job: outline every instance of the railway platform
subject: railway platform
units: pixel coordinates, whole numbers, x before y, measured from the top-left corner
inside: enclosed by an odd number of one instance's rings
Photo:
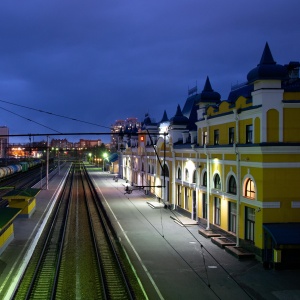
[[[135,190],[130,194],[124,194],[125,180],[121,179],[115,181],[113,175],[105,172],[101,172],[95,167],[88,167],[89,172],[106,209],[119,238],[143,287],[148,299],[257,299],[300,299],[300,290],[298,282],[300,277],[300,270],[264,270],[262,264],[254,260],[239,260],[199,233],[200,225],[159,203],[153,195],[145,195],[142,190]],[[50,180],[48,190],[41,190],[36,199],[36,210],[29,219],[19,218],[15,219],[15,238],[0,256],[0,299],[9,299],[21,273],[32,252],[62,185],[69,166],[65,165],[60,174],[55,176]]]
[[[163,205],[152,195],[145,195],[143,190],[135,190],[130,194],[124,194],[125,179],[113,180],[113,175],[98,172],[90,169],[90,173],[99,193],[103,198],[106,209],[109,213],[113,224],[118,233],[118,237],[121,241],[133,264],[149,299],[242,299],[300,299],[300,290],[298,282],[300,277],[300,270],[267,270],[263,268],[262,264],[254,259],[240,260],[217,245],[199,233],[200,225]]]
[[[14,237],[0,256],[0,299],[10,299],[16,285],[26,265],[29,260],[40,235],[45,225],[49,215],[56,200],[66,176],[69,167],[68,163],[61,169],[60,174],[52,175],[48,185],[48,189],[46,189],[44,184],[40,192],[36,195],[35,200],[36,204],[34,213],[28,218],[15,218],[13,222],[14,228]],[[32,188],[40,188],[41,184],[39,183]]]

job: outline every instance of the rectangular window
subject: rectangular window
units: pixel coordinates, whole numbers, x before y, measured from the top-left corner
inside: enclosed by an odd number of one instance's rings
[[[203,144],[203,145],[207,145],[207,132],[203,132],[203,134],[202,138],[203,140],[202,139]]]
[[[245,210],[245,239],[249,241],[254,242],[255,226],[255,210],[254,208],[246,207]]]
[[[234,131],[234,127],[230,127],[229,130],[229,144],[234,144],[235,142]]]
[[[207,197],[205,196],[207,196],[204,192],[202,195],[202,217],[205,219],[207,219],[207,199],[206,201]]]
[[[197,207],[196,194],[197,196],[196,190],[193,190],[192,193],[192,206],[193,212],[192,210],[193,214],[193,220],[197,220],[198,216],[197,215]]]
[[[236,233],[236,203],[230,202],[229,203],[229,231],[234,232],[232,233]]]
[[[185,209],[187,209],[188,211],[189,207],[189,190],[186,186],[185,189]]]
[[[214,130],[214,145],[219,145],[219,130]]]
[[[246,143],[248,144],[253,142],[253,125],[246,125]]]
[[[215,211],[214,218],[214,222],[216,225],[220,225],[221,213],[220,198],[216,197],[215,196],[214,207]]]
[[[181,206],[181,186],[179,185],[177,185],[177,204],[180,208]]]
[[[207,172],[205,172],[203,176],[203,186],[207,187]]]

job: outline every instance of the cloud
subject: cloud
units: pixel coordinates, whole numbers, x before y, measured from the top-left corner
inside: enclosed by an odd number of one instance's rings
[[[258,64],[266,41],[268,41],[275,60],[283,65],[290,60],[299,60],[299,43],[298,30],[300,21],[298,15],[300,5],[298,0],[283,1],[259,0],[250,1],[217,0],[209,2],[196,0],[152,1],[141,0],[125,1],[68,0],[69,1],[5,1],[0,3],[0,98],[68,116],[110,126],[115,120],[135,116],[142,119],[147,111],[159,121],[165,108],[171,118],[175,112],[178,103],[182,106],[187,96],[187,89],[197,83],[200,92],[208,75],[213,88],[220,93],[225,100],[232,84],[245,81],[247,73]],[[30,115],[41,123],[45,122],[60,131],[71,130],[89,130],[89,126],[80,123],[31,112]],[[30,130],[44,133],[44,129],[32,124],[28,125],[25,119],[11,116],[7,119],[7,114],[0,110],[0,120],[7,120],[12,132],[25,132]],[[27,115],[28,111],[13,107],[17,113]]]

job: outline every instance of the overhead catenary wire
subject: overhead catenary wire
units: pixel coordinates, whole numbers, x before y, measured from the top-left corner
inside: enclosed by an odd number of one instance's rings
[[[50,112],[43,110],[19,104],[18,104],[8,101],[1,99],[0,98],[0,102],[24,108],[42,113],[55,116],[58,117],[74,121],[87,124],[96,126],[104,128],[111,129],[111,127],[105,126],[91,122],[70,117],[63,115],[58,114],[56,113]]]
[[[207,283],[200,275],[182,255],[165,237],[163,233],[159,232],[157,228],[155,226],[141,211],[131,200],[128,196],[127,198],[132,204],[140,213],[145,219],[154,229],[166,242],[179,256],[191,269],[200,280],[207,286],[218,299],[221,299],[217,294],[212,288],[210,284],[207,272],[205,273],[206,277]]]
[[[214,255],[209,252],[208,250],[196,237],[188,228],[188,227],[183,224],[178,218],[174,212],[174,211],[170,209],[171,213],[175,216],[178,222],[182,224],[182,225],[196,241],[200,244],[202,250],[202,247],[210,256],[223,270],[228,276],[230,278],[241,288],[250,299],[254,299],[252,297],[239,283],[224,267],[217,259]],[[204,263],[205,263],[205,259],[203,255]],[[203,254],[203,250],[202,253]],[[206,271],[207,273],[207,270]]]
[[[28,118],[14,112],[9,110],[2,107],[0,107],[0,109],[1,109],[17,116],[26,120],[34,123],[46,128],[51,130],[57,133],[61,134],[62,133],[54,129],[49,127],[49,126],[43,124]]]
[[[131,200],[128,196],[126,197],[145,219],[155,230],[158,234],[164,238],[164,239],[169,245],[181,258],[194,272],[200,279],[200,280],[204,282],[210,290],[214,293],[217,298],[221,299],[217,294],[212,287],[210,283],[209,276],[208,276],[206,263],[203,251],[204,249],[209,255],[222,269],[227,275],[227,276],[233,280],[237,286],[250,298],[248,299],[253,299],[253,298],[241,284],[233,277],[231,273],[227,271],[224,267],[213,254],[209,252],[209,251],[196,237],[188,228],[188,227],[183,224],[180,221],[174,211],[170,209],[171,213],[175,216],[178,221],[199,244],[200,245],[203,262],[205,270],[205,274],[207,282],[205,282],[204,278],[202,278],[190,264],[178,251],[165,237],[164,233],[159,232],[157,228],[155,226],[142,212]]]

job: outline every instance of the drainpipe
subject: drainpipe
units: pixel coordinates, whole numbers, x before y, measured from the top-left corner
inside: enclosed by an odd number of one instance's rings
[[[199,190],[198,186],[199,186],[197,181],[199,180],[200,176],[197,176],[197,179],[195,184],[196,198],[196,218],[198,221],[198,215],[197,215],[199,204],[198,193],[199,195]],[[195,151],[196,155],[196,172],[198,172],[198,168],[200,163],[200,158],[198,162],[198,152],[195,148],[195,145],[191,145],[192,149]]]
[[[206,150],[206,144],[205,147],[205,152],[207,159],[207,225],[206,230],[210,230],[210,181],[211,167],[209,154]]]
[[[240,155],[236,146],[235,144],[236,163],[237,169],[237,210],[236,231],[236,247],[239,247],[239,241],[240,217],[240,179]]]
[[[176,190],[176,175],[175,158],[175,152],[172,144],[168,144],[170,145],[170,149],[172,156],[172,178],[169,177],[169,179],[171,182],[172,191],[172,195],[171,199],[172,209],[175,210],[176,208],[177,191]],[[174,198],[174,202],[173,204],[173,200]]]
[[[208,151],[207,150],[207,145],[209,145],[210,138],[209,125],[208,118],[206,114],[204,117],[206,122],[206,126],[207,138],[206,143],[204,146],[205,152],[207,159],[207,225],[206,230],[210,230],[210,186],[211,168],[211,163]]]
[[[240,194],[241,190],[240,185],[241,181],[240,168],[240,154],[238,150],[237,144],[239,144],[239,117],[238,113],[236,109],[234,109],[235,118],[236,124],[236,133],[235,138],[234,149],[236,156],[237,177],[237,210],[236,215],[237,213],[236,228],[236,247],[239,247],[239,238],[240,232],[239,234],[240,224],[240,204],[241,198]]]
[[[236,127],[235,125],[236,130],[235,139],[235,144],[239,144],[239,115],[237,109],[233,109],[233,110],[235,117],[235,121],[236,125],[235,123]]]

